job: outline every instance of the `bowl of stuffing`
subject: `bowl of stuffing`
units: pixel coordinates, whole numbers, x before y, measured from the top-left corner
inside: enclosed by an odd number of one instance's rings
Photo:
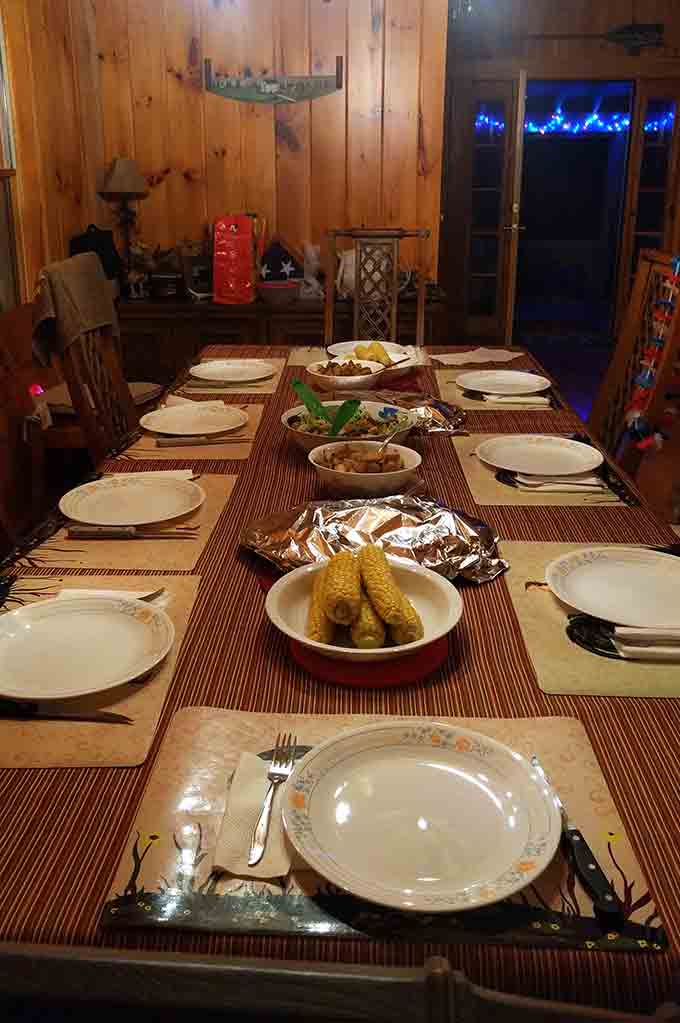
[[[367,360],[348,358],[338,358],[314,363],[306,368],[307,373],[319,390],[326,391],[336,391],[358,389],[363,390],[374,387],[385,371],[385,366],[378,362]]]
[[[399,494],[408,488],[418,476],[418,469],[421,463],[421,456],[410,448],[390,443],[384,449],[379,441],[352,441],[326,444],[315,448],[309,453],[308,458],[321,481],[331,494],[362,497],[378,497]]]

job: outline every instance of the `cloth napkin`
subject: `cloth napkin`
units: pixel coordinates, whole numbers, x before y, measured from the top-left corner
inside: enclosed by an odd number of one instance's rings
[[[599,477],[593,474],[569,476],[565,477],[555,476],[533,476],[517,473],[516,478],[518,489],[526,492],[585,493],[610,492],[604,481]]]
[[[680,629],[659,629],[616,626],[614,632],[613,641],[620,655],[627,659],[646,661],[680,662]]]
[[[226,407],[224,401],[220,400],[201,402],[203,401],[196,401],[177,395],[169,395],[165,401],[165,405],[168,407],[183,405],[195,405],[204,408],[218,408],[223,409]]]
[[[245,752],[241,756],[232,781],[225,814],[217,841],[214,864],[216,868],[238,876],[263,879],[285,877],[296,864],[300,862],[285,834],[281,812],[285,783],[278,786],[275,793],[268,837],[263,858],[257,866],[251,868],[247,863],[253,832],[259,818],[269,784],[267,778],[268,764],[252,753]]]
[[[551,399],[538,395],[502,395],[484,394],[482,400],[489,404],[505,406],[518,406],[547,407],[551,407]]]
[[[505,349],[499,348],[495,349],[479,347],[473,350],[462,353],[447,354],[431,354],[431,358],[445,365],[464,365],[470,363],[478,363],[495,362],[499,363],[508,362],[521,356],[521,352],[510,352]]]

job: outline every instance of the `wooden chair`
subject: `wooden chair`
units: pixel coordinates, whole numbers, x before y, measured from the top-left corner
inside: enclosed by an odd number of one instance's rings
[[[39,521],[45,510],[45,472],[43,431],[37,418],[29,391],[31,380],[22,370],[17,355],[22,338],[31,338],[31,307],[21,306],[0,315],[0,547],[5,555],[20,537]]]
[[[656,304],[668,292],[664,285],[672,275],[670,254],[644,249],[640,255],[632,293],[614,354],[592,409],[588,425],[609,454],[632,476],[636,477],[645,453],[631,441],[627,430],[626,413],[636,385],[635,381],[643,368],[645,350],[652,342],[657,332],[653,322],[652,314]],[[645,417],[654,429],[661,421],[667,410],[680,395],[673,396],[673,377],[677,374],[680,357],[680,294],[666,329],[664,346],[659,359],[650,401]]]
[[[419,246],[416,336],[416,344],[421,347],[424,343],[425,294],[425,278],[420,250],[423,240],[429,237],[430,230],[385,229],[363,229],[334,230],[327,233],[329,239],[325,310],[325,346],[333,345],[335,336],[335,307],[337,264],[337,242],[339,238],[350,239],[354,242],[355,264],[354,314],[353,340],[374,340],[397,342],[397,311],[399,291],[399,247],[401,239],[416,238]]]

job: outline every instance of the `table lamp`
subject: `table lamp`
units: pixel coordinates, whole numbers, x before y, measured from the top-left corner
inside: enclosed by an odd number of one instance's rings
[[[122,232],[124,241],[126,266],[130,270],[130,254],[131,236],[137,217],[136,210],[129,205],[130,201],[145,198],[149,193],[148,184],[133,159],[119,157],[114,160],[110,168],[105,172],[98,194],[107,201],[119,203],[118,222]]]

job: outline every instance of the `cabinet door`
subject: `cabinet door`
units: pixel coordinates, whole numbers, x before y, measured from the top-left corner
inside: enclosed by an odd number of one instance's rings
[[[680,140],[680,79],[659,80],[642,80],[637,91],[633,115],[629,171],[620,260],[617,324],[620,325],[630,296],[640,252],[644,250],[676,251],[680,237],[680,221],[676,208],[678,188],[680,184],[678,171]]]
[[[267,344],[267,330],[266,317],[253,315],[249,317],[234,316],[228,314],[223,317],[217,315],[198,319],[195,327],[199,340],[198,349],[210,344],[233,345]]]
[[[181,363],[172,338],[173,333],[169,324],[121,320],[121,346],[125,379],[132,381],[147,381],[167,385],[173,381]]]
[[[315,309],[304,313],[272,314],[270,322],[270,344],[275,345],[287,345],[324,346],[324,318],[322,309]]]

